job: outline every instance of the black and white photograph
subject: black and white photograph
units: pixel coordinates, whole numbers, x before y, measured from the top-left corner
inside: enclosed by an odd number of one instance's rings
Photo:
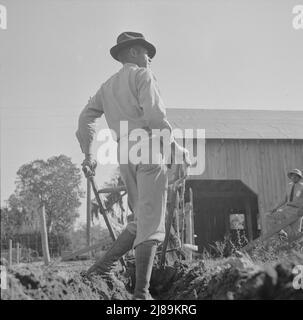
[[[303,0],[0,0],[0,94],[1,130],[0,134],[1,224],[1,300],[101,300],[99,315],[110,319],[183,316],[190,318],[201,314],[201,300],[303,300]],[[143,304],[137,300],[148,300]]]

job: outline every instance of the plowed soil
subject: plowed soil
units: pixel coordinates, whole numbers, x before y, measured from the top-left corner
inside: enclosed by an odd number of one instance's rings
[[[176,261],[174,265],[164,269],[154,268],[152,277],[150,290],[154,298],[158,300],[166,299],[171,300],[193,300],[218,299],[222,300],[247,299],[296,299],[303,300],[303,289],[296,290],[293,285],[294,274],[292,273],[293,267],[297,264],[303,265],[303,257],[298,255],[295,262],[258,265],[252,262],[249,258],[244,256],[213,260],[196,260],[190,263]],[[40,263],[14,265],[8,272],[8,288],[1,291],[1,299],[10,300],[80,300],[131,300],[134,284],[134,266],[130,264],[127,272],[123,272],[119,266],[116,267],[114,275],[111,279],[105,279],[100,276],[94,276],[88,279],[84,274],[93,261],[79,261],[75,262],[58,262],[46,268]]]

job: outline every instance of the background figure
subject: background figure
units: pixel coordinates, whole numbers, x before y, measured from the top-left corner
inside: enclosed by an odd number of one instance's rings
[[[277,215],[281,219],[285,220],[289,217],[291,213],[297,214],[298,210],[303,210],[303,180],[302,182],[303,176],[302,171],[298,169],[294,169],[288,172],[288,177],[291,181],[288,183],[285,198],[273,209],[272,209],[271,213]],[[294,223],[289,226],[283,231],[281,231],[281,235],[287,236],[290,240],[295,237],[302,231],[302,224],[303,216]]]

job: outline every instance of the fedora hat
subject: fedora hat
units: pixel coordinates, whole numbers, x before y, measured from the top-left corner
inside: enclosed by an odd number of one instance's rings
[[[288,172],[288,178],[290,178],[292,174],[296,174],[297,175],[301,178],[303,178],[303,174],[301,170],[297,169],[294,169]]]
[[[143,34],[134,32],[123,32],[118,36],[117,40],[117,44],[110,49],[110,53],[113,58],[118,61],[119,61],[118,56],[119,52],[123,49],[134,45],[140,45],[144,47],[148,51],[148,55],[151,59],[155,56],[156,52],[156,48],[152,44],[145,40]]]

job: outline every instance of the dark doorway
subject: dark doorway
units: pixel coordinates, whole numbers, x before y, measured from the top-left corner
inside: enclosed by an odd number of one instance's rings
[[[240,180],[188,180],[186,186],[187,192],[191,187],[193,191],[194,221],[194,227],[196,236],[196,243],[201,253],[205,249],[210,250],[212,245],[214,245],[216,241],[223,242],[225,237],[229,237],[232,241],[241,240],[244,246],[248,239],[249,241],[257,237],[257,220],[258,206],[257,195]]]

